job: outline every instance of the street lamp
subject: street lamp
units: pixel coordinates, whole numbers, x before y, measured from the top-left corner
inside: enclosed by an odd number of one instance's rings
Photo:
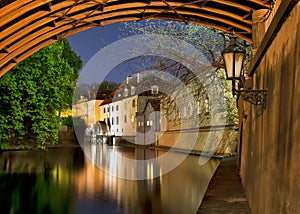
[[[266,106],[266,101],[267,91],[265,90],[247,89],[245,90],[240,88],[243,88],[243,84],[242,80],[243,76],[242,70],[243,66],[243,61],[245,57],[245,49],[240,45],[238,45],[236,41],[237,37],[233,36],[230,37],[230,42],[229,46],[222,51],[222,55],[224,60],[225,66],[226,76],[227,80],[232,80],[232,91],[233,95],[237,95],[238,96],[242,95],[243,99],[244,100],[254,105],[261,105],[264,109]],[[238,84],[238,89],[236,89],[236,86],[235,81],[239,81]]]

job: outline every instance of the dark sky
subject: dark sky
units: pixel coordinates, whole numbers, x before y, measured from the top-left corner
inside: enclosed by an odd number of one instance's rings
[[[112,43],[121,39],[122,37],[122,32],[120,29],[121,23],[117,23],[109,25],[102,27],[98,27],[78,33],[68,37],[67,38],[72,48],[81,58],[83,62],[83,69],[92,57],[103,48]],[[120,68],[116,69],[116,71],[113,70],[106,78],[106,80],[114,82],[123,82],[128,74],[120,72],[120,69],[124,70],[125,69],[119,66]]]
[[[99,27],[95,28],[75,34],[71,36],[67,37],[67,39],[71,45],[72,49],[80,56],[83,62],[83,66],[102,48],[113,42],[118,40],[120,37],[121,31],[119,30],[120,24],[121,23],[118,23],[114,24],[108,25],[104,27]]]

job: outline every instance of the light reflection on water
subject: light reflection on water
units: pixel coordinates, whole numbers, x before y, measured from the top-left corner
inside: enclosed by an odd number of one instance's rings
[[[198,156],[189,155],[181,164],[169,173],[157,178],[139,181],[122,179],[110,175],[92,163],[106,162],[109,170],[118,170],[118,166],[110,158],[113,153],[121,154],[121,157],[134,158],[152,158],[161,155],[163,151],[156,150],[114,147],[105,145],[92,145],[83,148],[87,152],[93,152],[92,159],[88,160],[84,155],[81,148],[63,148],[46,151],[23,151],[3,152],[0,156],[0,195],[1,213],[47,213],[170,213],[196,213],[212,175],[219,164],[218,160],[212,159],[203,166],[198,165]],[[149,166],[144,173],[150,173],[154,169]],[[174,157],[184,155],[179,153],[174,153]]]

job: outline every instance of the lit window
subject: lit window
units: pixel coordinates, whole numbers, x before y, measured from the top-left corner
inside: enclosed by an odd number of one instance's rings
[[[150,126],[150,121],[147,120],[146,125],[149,126]]]
[[[197,113],[200,114],[201,114],[201,110],[200,103],[201,102],[197,101]]]
[[[127,97],[129,92],[128,88],[125,88],[124,91],[124,96]]]
[[[153,125],[153,121],[151,119],[149,125],[152,126]]]
[[[131,86],[131,95],[134,95],[136,90],[135,86]]]
[[[153,94],[157,94],[158,92],[158,86],[157,85],[153,85],[152,87],[151,85],[151,93]]]
[[[134,122],[134,115],[131,115],[131,122]]]

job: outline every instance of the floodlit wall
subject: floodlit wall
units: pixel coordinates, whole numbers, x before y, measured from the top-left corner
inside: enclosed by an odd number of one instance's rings
[[[275,38],[264,55],[253,77],[253,86],[259,88],[264,88],[268,89],[267,106],[264,110],[246,103],[242,104],[243,108],[239,105],[239,110],[242,115],[242,132],[241,159],[240,172],[243,185],[253,214],[254,213],[300,213],[300,146],[300,35],[300,4],[299,0],[290,12]]]
[[[116,136],[135,136],[136,134],[136,119],[135,117],[137,109],[137,102],[138,96],[136,95],[137,96],[133,96],[108,103],[99,107],[100,117],[100,121],[104,121],[107,125],[109,120],[110,122],[110,134]]]

